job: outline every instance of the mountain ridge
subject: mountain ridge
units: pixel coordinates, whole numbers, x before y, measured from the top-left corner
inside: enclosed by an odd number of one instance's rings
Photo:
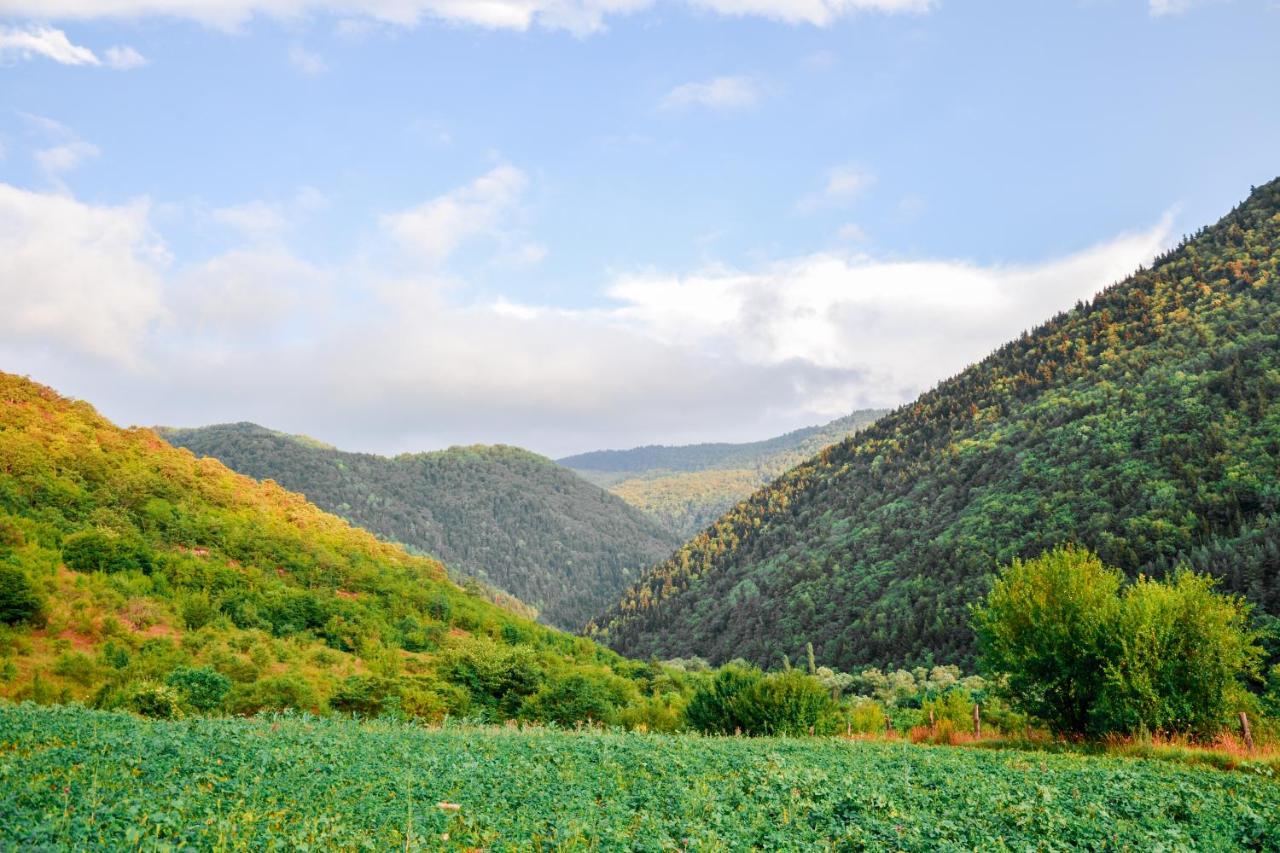
[[[679,543],[652,519],[545,457],[508,445],[472,445],[389,457],[314,446],[268,428],[243,422],[187,429],[167,429],[163,434],[171,443],[219,459],[241,473],[260,479],[269,478],[304,494],[320,506],[393,541],[441,559],[450,568],[505,591],[538,609],[549,624],[577,629],[649,565],[667,556]]]
[[[966,606],[984,593],[996,564],[1066,541],[1079,541],[1126,571],[1161,574],[1181,560],[1223,578],[1226,588],[1243,592],[1272,613],[1280,611],[1280,363],[1280,275],[1280,183],[1278,179],[1254,190],[1248,201],[1135,274],[1020,336],[854,436],[827,448],[743,501],[648,574],[590,627],[594,634],[628,655],[698,654],[717,662],[740,656],[767,665],[813,641],[820,659],[837,665],[971,659]]]
[[[885,413],[884,409],[862,409],[827,423],[798,429],[760,441],[741,443],[716,442],[687,445],[649,445],[628,450],[595,451],[560,459],[556,461],[654,516],[684,539],[690,538],[741,499],[813,453],[867,426]]]

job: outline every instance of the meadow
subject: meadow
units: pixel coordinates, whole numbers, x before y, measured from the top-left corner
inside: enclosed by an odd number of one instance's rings
[[[1267,771],[1231,773],[1163,761],[838,739],[743,738],[421,725],[293,715],[161,721],[79,707],[0,703],[0,848],[269,849],[703,850],[758,849],[1280,850],[1280,784]]]

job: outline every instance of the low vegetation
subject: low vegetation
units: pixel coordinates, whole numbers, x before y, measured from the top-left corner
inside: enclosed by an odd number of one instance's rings
[[[941,749],[898,742],[771,738],[759,740],[523,729],[427,728],[395,722],[364,723],[299,716],[150,723],[119,713],[0,703],[0,846],[20,848],[407,849],[600,849],[604,850],[741,849],[1187,849],[1280,850],[1274,817],[1280,812],[1280,784],[1255,774],[1229,774],[1164,762],[1005,750]]]

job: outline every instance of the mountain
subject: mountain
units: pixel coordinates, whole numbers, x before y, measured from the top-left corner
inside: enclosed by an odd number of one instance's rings
[[[1222,578],[1225,588],[1245,594],[1269,613],[1280,614],[1280,186],[1280,179],[1254,190],[1246,203],[1139,272],[1017,339],[851,438],[824,450],[739,504],[648,574],[590,628],[626,655],[700,655],[719,662],[738,656],[775,665],[783,653],[795,656],[811,641],[821,662],[847,669],[865,663],[969,661],[973,650],[967,607],[985,593],[995,566],[1069,541],[1087,546],[1129,573],[1163,574],[1182,561]]]
[[[166,715],[178,689],[197,709],[242,712],[285,707],[371,712],[390,707],[425,717],[475,714],[499,721],[515,716],[573,722],[576,707],[600,721],[640,698],[636,672],[653,673],[587,640],[554,631],[471,594],[449,580],[441,563],[383,542],[276,485],[235,473],[217,461],[171,447],[150,429],[118,429],[84,402],[67,399],[27,379],[0,372],[0,697],[46,702],[80,700],[102,708],[127,705],[150,715]],[[569,708],[557,702],[566,695],[580,703]]]
[[[813,454],[874,422],[888,410],[859,410],[822,426],[808,427],[762,441],[747,443],[709,443],[681,446],[649,446],[625,450],[596,451],[559,459],[559,463],[609,490],[631,504],[656,517],[685,541],[761,486]]]
[[[547,623],[575,630],[615,599],[647,567],[668,556],[680,542],[642,512],[543,457],[516,448],[501,446],[457,447],[442,451],[389,457],[340,451],[309,438],[282,434],[253,424],[241,423],[190,429],[160,429],[170,443],[217,459],[238,472],[259,479],[269,478],[304,495],[317,505],[387,539],[440,559],[452,568],[506,591],[535,607]]]

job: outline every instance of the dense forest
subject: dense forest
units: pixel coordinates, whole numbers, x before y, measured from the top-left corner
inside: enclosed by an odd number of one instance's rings
[[[594,451],[557,460],[585,478],[607,488],[629,503],[655,516],[683,540],[693,536],[735,504],[772,479],[826,447],[860,430],[884,414],[886,410],[859,410],[827,424],[804,428],[774,438],[748,443],[709,443],[681,446],[649,446],[625,450]]]
[[[168,442],[217,459],[238,472],[259,479],[269,478],[304,495],[318,506],[388,539],[443,560],[450,568],[506,591],[537,609],[544,622],[575,630],[615,599],[647,567],[670,555],[679,542],[643,513],[543,457],[513,447],[475,446],[393,457],[342,452],[306,437],[285,435],[253,424],[241,423],[190,429],[161,429]]]
[[[699,654],[717,662],[740,656],[766,664],[814,643],[819,660],[835,665],[972,660],[969,606],[988,591],[993,566],[1067,542],[1079,543],[1127,573],[1162,576],[1181,563],[1215,576],[1274,616],[1280,606],[1280,179],[1256,189],[1245,203],[1132,276],[1030,331],[854,436],[817,454],[738,505],[638,582],[591,630],[627,655]]]
[[[101,708],[128,707],[152,716],[171,716],[180,709],[242,713],[283,708],[369,713],[390,710],[431,718],[447,713],[501,720],[514,717],[571,721],[589,714],[600,720],[615,712],[645,713],[659,670],[630,662],[589,640],[554,631],[469,593],[448,579],[440,562],[409,553],[314,507],[299,494],[233,472],[218,461],[171,447],[149,429],[118,429],[90,407],[23,378],[0,372],[0,697],[48,702],[80,700]]]

